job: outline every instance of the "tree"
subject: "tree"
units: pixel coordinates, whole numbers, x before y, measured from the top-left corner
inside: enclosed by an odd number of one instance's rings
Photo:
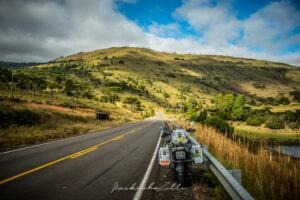
[[[74,83],[73,86],[73,90],[77,91],[76,92],[76,95],[77,103],[76,103],[78,107],[78,100],[80,92],[83,90],[84,86],[82,86],[82,85],[78,83]]]
[[[189,109],[195,109],[197,105],[197,100],[196,102],[195,98],[191,97],[190,99],[189,97],[188,104]]]
[[[67,79],[65,83],[65,89],[64,89],[66,94],[69,96],[73,95],[72,91],[73,91],[74,84],[72,80],[68,79]]]
[[[205,109],[202,111],[201,111],[197,118],[197,121],[200,122],[204,122],[204,121],[207,117],[207,110]]]
[[[103,109],[104,107],[104,103],[106,103],[108,102],[108,96],[101,96],[100,98],[100,102],[102,102],[103,104]]]
[[[290,104],[290,102],[289,98],[283,96],[278,99],[279,104],[288,105]]]
[[[53,94],[55,91],[56,90],[61,89],[61,86],[58,84],[54,82],[50,82],[49,84],[48,82],[48,88],[50,89],[51,97],[51,104],[53,104]]]
[[[230,119],[231,115],[232,108],[234,103],[234,100],[235,98],[233,94],[226,94],[224,97],[222,94],[218,94],[216,97],[215,101],[216,103],[216,107],[218,111],[218,115],[224,119]]]
[[[277,116],[271,116],[267,122],[266,125],[267,128],[276,129],[283,129],[285,127],[283,121]]]
[[[219,109],[217,110],[221,109],[223,100],[223,96],[220,92],[215,98],[215,101],[214,99],[216,109]]]
[[[13,72],[4,68],[1,68],[0,66],[0,81],[4,83],[9,83],[7,82],[11,81],[12,73]]]
[[[35,96],[36,91],[42,90],[47,88],[47,82],[45,77],[44,76],[40,76],[32,74],[30,74],[29,77],[31,80],[33,91],[34,98]]]
[[[136,97],[131,96],[127,96],[123,102],[125,104],[129,104],[131,105],[131,109],[133,112],[133,106],[139,108],[141,107],[141,101]]]
[[[165,101],[171,96],[166,92],[165,91],[163,95],[165,100]]]
[[[111,86],[113,87],[109,87],[109,88],[106,92],[108,96],[109,100],[109,102],[110,102],[115,105],[116,108],[116,102],[121,100],[120,99],[120,98],[117,94],[122,92],[122,87],[116,86]]]
[[[240,96],[240,95],[236,97],[234,101],[234,104],[233,104],[231,116],[232,120],[243,120],[245,115],[245,104],[243,96]]]

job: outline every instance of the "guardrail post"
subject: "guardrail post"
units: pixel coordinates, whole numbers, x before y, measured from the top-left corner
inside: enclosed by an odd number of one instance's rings
[[[205,170],[209,170],[209,166],[210,164],[209,160],[205,157],[204,156],[204,161],[203,165],[204,163],[204,168]],[[208,145],[201,145],[202,148],[208,151]]]
[[[215,158],[208,152],[208,146],[206,145],[200,145],[203,149],[204,163],[205,169],[210,169],[212,172],[216,177],[224,188],[231,199],[236,200],[254,200],[254,199],[245,189],[241,184],[241,170],[228,170]],[[196,138],[192,137],[188,134],[188,136],[190,139],[192,143],[199,145],[199,143],[194,139]]]
[[[234,169],[230,170],[226,170],[241,184],[242,184],[242,173],[241,169]]]
[[[207,150],[208,152],[208,145],[201,145],[202,148]]]

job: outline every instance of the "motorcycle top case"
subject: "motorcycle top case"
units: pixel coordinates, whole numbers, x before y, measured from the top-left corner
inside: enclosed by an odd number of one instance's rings
[[[175,144],[180,142],[185,143],[187,142],[187,138],[184,130],[180,129],[181,130],[175,130],[173,131],[171,136],[173,144],[174,142]]]
[[[169,166],[171,162],[170,156],[170,152],[168,148],[169,147],[160,147],[158,152],[158,156],[159,164],[163,166]]]
[[[197,164],[202,164],[203,162],[203,154],[202,149],[200,145],[193,145],[191,149],[191,150],[193,154],[193,159],[196,165]]]

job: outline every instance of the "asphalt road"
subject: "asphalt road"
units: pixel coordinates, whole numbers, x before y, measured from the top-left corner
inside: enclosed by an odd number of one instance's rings
[[[160,127],[164,123],[160,120],[150,120],[122,126],[115,128],[57,141],[12,152],[0,154],[0,189],[1,199],[86,199],[132,199],[137,191],[134,189],[130,190],[131,185],[137,187],[143,178],[151,159],[158,141],[160,133]]]

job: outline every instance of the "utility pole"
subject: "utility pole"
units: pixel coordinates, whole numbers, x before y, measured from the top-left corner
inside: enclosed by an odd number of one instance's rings
[[[13,98],[13,83],[14,85],[13,80],[14,82],[13,75],[13,70],[10,72],[12,72],[12,76],[11,87],[11,98]]]
[[[78,102],[78,90],[76,90],[77,100],[77,109],[79,107]]]

